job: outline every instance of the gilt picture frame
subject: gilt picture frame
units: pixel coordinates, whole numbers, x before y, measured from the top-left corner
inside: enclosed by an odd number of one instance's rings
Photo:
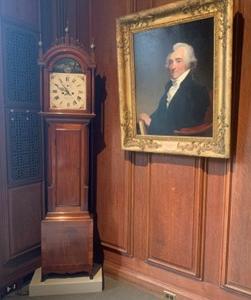
[[[123,150],[208,157],[230,158],[231,93],[233,0],[181,0],[163,6],[129,15],[117,19],[116,30],[120,112],[121,143]]]

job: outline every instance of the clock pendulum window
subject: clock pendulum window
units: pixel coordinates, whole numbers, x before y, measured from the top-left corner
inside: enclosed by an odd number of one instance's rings
[[[91,120],[95,117],[94,110],[94,80],[95,68],[94,57],[82,48],[65,38],[62,44],[51,47],[45,54],[40,57],[42,92],[42,115],[44,123],[45,165],[45,192],[47,211],[41,226],[42,281],[51,273],[64,274],[72,274],[86,272],[91,279],[93,275],[93,216],[88,212],[89,182],[90,151],[89,142],[90,134],[89,127]]]

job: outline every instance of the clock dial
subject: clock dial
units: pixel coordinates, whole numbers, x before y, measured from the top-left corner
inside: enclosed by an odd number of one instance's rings
[[[86,110],[86,75],[78,73],[58,73],[54,72],[50,74],[50,109],[78,110]]]

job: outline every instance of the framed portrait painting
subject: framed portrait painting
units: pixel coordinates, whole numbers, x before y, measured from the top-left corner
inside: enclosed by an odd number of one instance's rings
[[[228,158],[230,154],[231,85],[232,53],[232,16],[233,5],[232,0],[181,0],[163,6],[122,17],[117,20],[117,46],[120,112],[121,140],[123,150],[211,157]]]

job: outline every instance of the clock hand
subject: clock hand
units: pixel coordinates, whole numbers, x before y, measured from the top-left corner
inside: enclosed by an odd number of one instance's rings
[[[61,84],[63,87],[65,91],[68,95],[72,95],[71,94],[67,88],[64,84],[62,80],[63,79],[59,79]]]
[[[65,95],[71,95],[68,89],[62,84],[62,87],[61,87],[57,84],[55,82],[55,86],[61,91],[65,93],[67,94]]]
[[[65,88],[65,91],[67,95],[71,96],[71,94],[67,88]]]
[[[57,84],[55,82],[55,85],[60,91],[65,92],[65,89],[61,87]]]

